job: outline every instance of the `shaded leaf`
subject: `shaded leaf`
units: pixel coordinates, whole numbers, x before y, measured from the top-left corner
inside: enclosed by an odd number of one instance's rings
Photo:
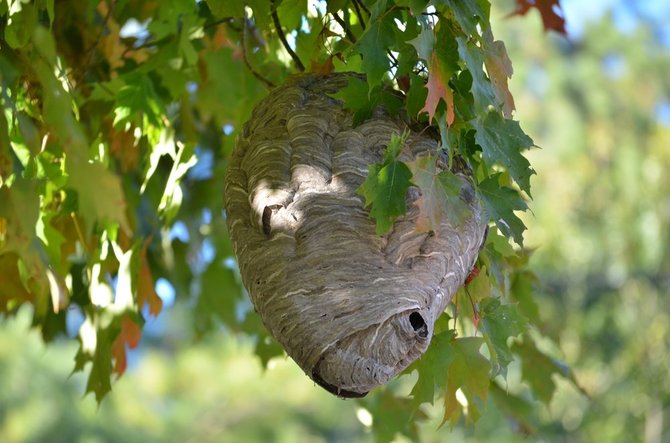
[[[485,208],[489,216],[504,235],[509,238],[513,238],[517,244],[523,245],[523,232],[526,228],[522,221],[513,211],[519,210],[524,211],[528,209],[526,202],[522,199],[518,192],[508,187],[502,187],[499,183],[499,178],[500,174],[496,174],[479,183],[478,190]]]
[[[459,417],[461,408],[456,396],[456,391],[460,389],[469,401],[469,409],[476,411],[475,401],[477,397],[482,401],[486,400],[490,381],[489,375],[491,367],[489,362],[479,351],[484,341],[479,337],[466,337],[453,339],[453,358],[447,372],[447,387],[444,397],[444,415],[441,425],[449,421],[454,424]],[[476,420],[476,416],[471,418]]]
[[[520,152],[533,146],[533,140],[523,132],[518,122],[503,118],[497,111],[489,111],[483,116],[478,116],[472,123],[476,130],[475,139],[477,143],[482,149],[483,156],[488,165],[499,164],[505,166],[514,180],[518,183],[521,189],[530,195],[530,176],[535,173],[527,159]]]
[[[519,311],[516,305],[502,305],[499,299],[490,297],[480,301],[481,329],[485,336],[492,358],[492,362],[497,366],[494,366],[494,375],[498,373],[506,374],[506,368],[513,359],[512,353],[507,343],[508,338],[517,336],[527,330],[528,326],[528,321]]]
[[[539,322],[539,308],[533,297],[533,284],[537,281],[537,277],[531,271],[523,271],[514,273],[511,280],[510,293],[510,297],[518,303],[519,308],[524,315],[533,322],[535,323]]]
[[[393,135],[385,153],[383,164],[373,164],[369,166],[368,176],[357,192],[365,198],[365,208],[371,207],[370,214],[376,221],[376,230],[378,235],[383,235],[391,229],[395,220],[406,213],[406,206],[405,195],[411,184],[412,173],[405,163],[395,160],[404,143],[404,138]]]
[[[427,351],[413,364],[406,371],[417,370],[418,374],[418,378],[411,392],[413,408],[418,408],[420,404],[425,402],[433,404],[435,393],[444,391],[447,379],[446,374],[447,369],[452,360],[454,355],[453,346],[453,341],[455,337],[455,331],[451,330],[447,330],[443,332],[435,334]]]
[[[462,180],[448,170],[440,171],[437,166],[438,158],[428,155],[423,155],[407,165],[411,171],[414,183],[421,191],[421,196],[416,202],[420,211],[416,224],[416,230],[420,232],[437,231],[441,224],[444,217],[448,217],[453,224],[459,224],[467,214],[468,210],[467,205],[461,200],[460,195]]]
[[[457,37],[459,55],[464,62],[472,78],[472,82],[471,91],[473,96],[475,112],[480,115],[488,112],[489,105],[498,108],[498,99],[495,91],[491,83],[483,69],[485,61],[485,53],[475,44],[473,40],[469,40],[464,37]]]
[[[0,280],[2,283],[0,286],[0,313],[7,313],[14,310],[24,303],[33,301],[33,298],[24,285],[20,276],[18,266],[19,255],[13,252],[7,252],[0,255]],[[1,233],[2,228],[0,226],[0,237]]]
[[[365,32],[356,43],[352,50],[355,53],[359,53],[362,58],[362,69],[366,74],[370,92],[377,85],[379,85],[390,67],[390,61],[386,50],[395,43],[394,32],[395,25],[391,16],[387,14],[371,22]]]
[[[67,169],[70,177],[69,183],[72,188],[77,191],[78,197],[79,210],[89,224],[91,229],[98,221],[118,223],[123,230],[128,234],[132,232],[126,216],[126,201],[121,186],[120,178],[108,170],[101,163],[84,163],[82,164],[69,164]],[[91,186],[91,183],[96,183],[96,186]]]
[[[380,443],[387,443],[393,441],[397,434],[405,435],[414,441],[418,441],[419,436],[416,421],[418,419],[425,418],[425,414],[421,411],[413,411],[411,407],[411,403],[410,399],[396,397],[391,390],[386,389],[368,398],[358,401],[371,413],[374,418],[372,428],[375,434],[375,442]]]
[[[477,24],[484,30],[488,29],[489,23],[490,5],[488,1],[476,0],[433,0],[435,4],[444,6],[447,11],[453,13],[454,17],[465,33],[472,36],[478,36],[478,31]]]
[[[532,390],[536,398],[548,405],[550,403],[556,389],[555,383],[553,379],[554,374],[560,375],[570,380],[577,386],[578,385],[570,368],[564,363],[545,354],[538,349],[532,339],[525,337],[522,343],[515,343],[512,347],[512,351],[520,356],[522,371],[522,379],[528,383]]]
[[[139,308],[142,309],[145,305],[149,305],[149,313],[155,316],[159,314],[163,306],[163,302],[156,292],[154,279],[153,279],[147,256],[147,249],[151,241],[151,237],[144,242],[140,251],[140,261],[138,274],[137,291],[137,300]]]

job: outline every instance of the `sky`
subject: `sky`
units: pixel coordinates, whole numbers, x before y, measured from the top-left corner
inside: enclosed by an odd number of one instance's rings
[[[564,12],[567,31],[572,38],[579,38],[583,33],[585,28],[589,23],[597,20],[610,11],[615,24],[622,32],[627,33],[633,32],[641,23],[651,26],[657,36],[665,45],[670,47],[670,1],[666,0],[560,0]]]

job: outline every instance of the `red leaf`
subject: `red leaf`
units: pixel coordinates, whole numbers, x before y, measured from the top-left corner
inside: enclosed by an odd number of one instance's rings
[[[455,117],[453,93],[448,85],[449,78],[447,78],[435,51],[433,51],[429,65],[429,75],[427,85],[428,93],[424,107],[419,112],[427,112],[431,121],[434,116],[440,99],[444,100],[447,106],[447,121],[448,125],[452,124]]]
[[[553,30],[561,34],[566,35],[565,25],[565,21],[562,16],[562,11],[559,0],[516,0],[516,10],[510,15],[525,15],[531,8],[535,8],[540,12],[543,22],[545,30]]]
[[[149,305],[149,313],[154,316],[158,315],[162,308],[162,301],[155,291],[154,280],[151,273],[147,257],[147,248],[152,238],[148,238],[145,242],[141,250],[140,259],[141,257],[138,281],[138,304],[140,309],[144,307],[145,303]]]
[[[138,346],[141,336],[141,329],[135,322],[126,315],[125,314],[121,321],[121,329],[112,346],[112,354],[115,360],[113,371],[120,377],[125,371],[127,367],[127,357],[126,346],[132,349]]]

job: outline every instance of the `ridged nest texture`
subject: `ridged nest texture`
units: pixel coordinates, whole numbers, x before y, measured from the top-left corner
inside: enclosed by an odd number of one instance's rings
[[[437,230],[423,234],[416,229],[418,189],[413,187],[406,193],[407,214],[395,222],[392,231],[381,237],[375,233],[375,224],[356,189],[365,181],[370,163],[380,163],[391,136],[407,129],[405,124],[380,112],[354,128],[351,113],[331,95],[346,86],[351,74],[341,73],[325,76],[301,75],[292,78],[259,103],[240,134],[226,175],[225,194],[228,227],[244,284],[266,327],[308,376],[330,392],[345,397],[361,396],[395,376],[425,352],[431,340],[435,323],[467,276],[476,259],[485,234],[486,221],[468,176],[459,172],[463,185],[460,197],[469,207],[469,214],[458,225],[446,217]],[[437,150],[437,140],[412,131],[398,159],[407,162]]]

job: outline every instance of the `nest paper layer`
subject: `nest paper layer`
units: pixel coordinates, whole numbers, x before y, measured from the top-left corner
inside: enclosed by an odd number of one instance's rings
[[[375,223],[364,206],[363,198],[355,192],[367,176],[368,165],[380,161],[392,134],[404,131],[404,124],[380,114],[353,128],[351,115],[330,95],[346,85],[349,74],[333,74],[323,77],[305,75],[294,77],[259,103],[240,135],[226,176],[225,195],[227,220],[243,281],[264,324],[301,368],[320,385],[339,396],[360,396],[398,374],[426,350],[432,337],[434,324],[468,274],[475,261],[484,236],[486,221],[468,178],[459,174],[464,183],[461,197],[471,209],[466,220],[455,226],[446,217],[439,229],[430,233],[416,233],[418,189],[411,188],[406,197],[409,212],[395,223],[391,232],[382,237],[375,234]],[[436,140],[412,132],[399,159],[409,161],[422,153],[435,152]]]

